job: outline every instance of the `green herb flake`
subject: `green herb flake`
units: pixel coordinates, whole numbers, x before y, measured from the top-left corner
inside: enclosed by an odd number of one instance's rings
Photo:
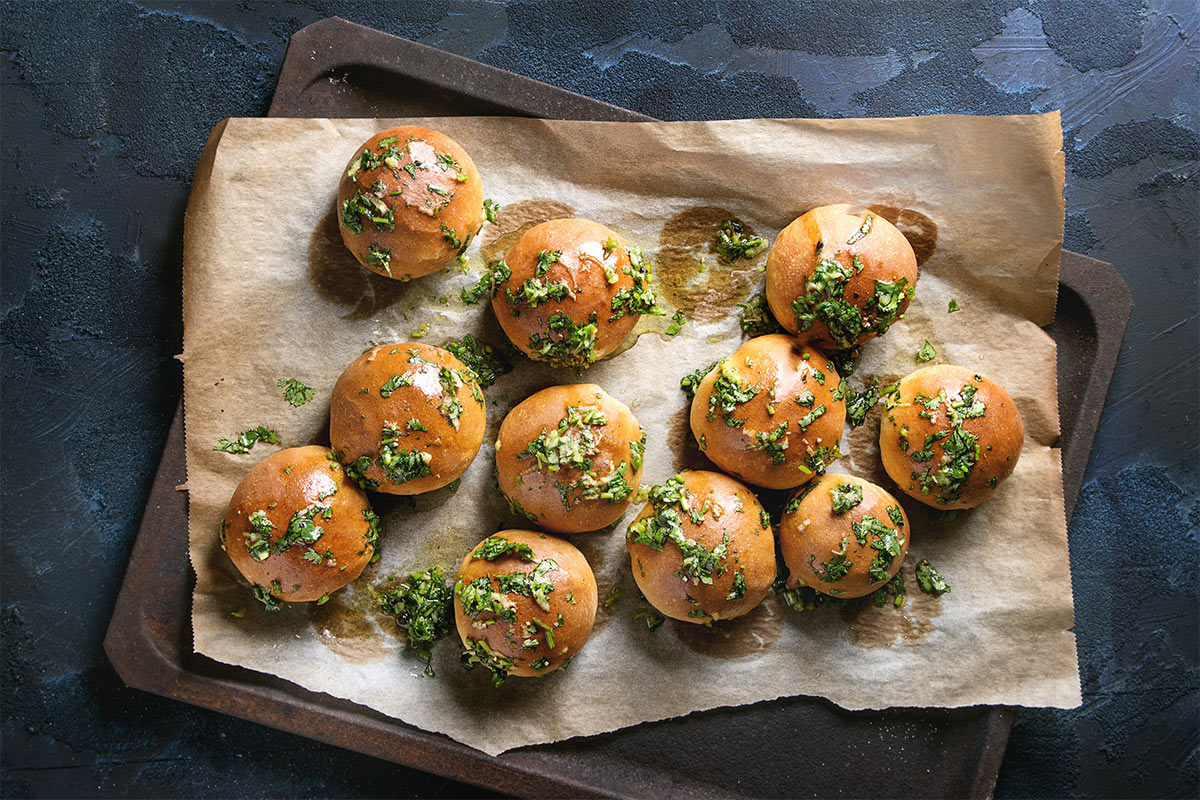
[[[750,297],[744,302],[738,304],[740,308],[740,324],[743,332],[753,337],[783,332],[783,328],[778,323],[771,312],[764,292],[760,291]]]
[[[937,354],[933,345],[928,340],[927,339],[915,355],[916,362],[921,363],[930,361],[935,358]]]
[[[680,381],[680,388],[690,398],[694,396],[699,385],[706,375],[716,367],[718,362],[714,362],[706,367],[684,376]]]
[[[485,198],[483,202],[484,215],[487,222],[492,223],[496,223],[496,216],[501,209],[501,205],[490,199]]]
[[[503,260],[497,260],[490,263],[487,269],[474,286],[463,288],[460,293],[460,299],[466,304],[478,304],[483,300],[492,298],[502,285],[511,279],[511,270]]]
[[[278,386],[284,389],[284,400],[295,407],[299,407],[313,400],[315,395],[315,391],[298,380],[294,379],[282,379],[276,382]]]
[[[485,560],[490,562],[506,554],[511,553],[527,563],[536,560],[531,548],[525,544],[511,541],[499,536],[490,536],[478,545],[472,554],[472,558]]]
[[[385,425],[382,430],[381,445],[376,463],[393,483],[401,484],[427,476],[431,474],[430,464],[432,457],[429,453],[412,449],[404,449],[399,446],[400,432],[395,425]],[[349,467],[346,474],[350,474]]]
[[[233,440],[222,437],[213,449],[216,451],[234,454],[243,454],[251,451],[255,444],[261,442],[275,444],[279,443],[278,433],[263,426],[258,427],[242,432]]]
[[[665,621],[665,617],[661,614],[655,611],[645,610],[639,610],[632,615],[635,621],[642,621],[650,632],[656,631]]]
[[[430,664],[432,646],[450,632],[453,620],[453,591],[440,566],[410,574],[402,579],[400,584],[374,595],[383,612],[395,617],[397,624],[406,632],[408,645],[416,649],[418,656],[426,663],[425,674],[432,677],[434,672]]]
[[[962,310],[958,303],[957,300],[952,298],[948,304],[948,313],[952,313]]]
[[[760,237],[754,236],[747,232],[743,223],[735,219],[729,219],[722,223],[716,235],[713,246],[720,257],[731,263],[741,259],[751,258],[759,254],[766,246],[765,240]]]
[[[951,591],[951,587],[931,564],[926,560],[920,560],[916,567],[916,576],[919,587],[923,592],[937,596]]]
[[[863,499],[862,487],[857,484],[849,484],[837,482],[831,490],[832,500],[832,509],[835,514],[843,514],[861,503]]]
[[[677,310],[672,317],[671,321],[666,330],[666,335],[671,336],[677,335],[688,320],[682,311]]]

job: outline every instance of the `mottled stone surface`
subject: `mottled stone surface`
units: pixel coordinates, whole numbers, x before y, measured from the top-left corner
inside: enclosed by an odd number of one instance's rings
[[[191,173],[210,128],[223,117],[265,114],[290,33],[325,16],[340,16],[663,118],[1015,113],[1062,108],[1066,138],[1067,247],[1115,263],[1134,293],[1135,309],[1070,534],[1084,703],[1078,711],[1022,711],[997,786],[997,796],[1196,796],[1198,771],[1197,472],[1198,73],[1200,10],[1189,0],[1074,2],[843,2],[748,6],[741,3],[449,3],[4,3],[0,28],[3,134],[0,164],[3,279],[0,285],[3,421],[2,742],[0,792],[3,796],[328,795],[462,795],[466,787],[122,687],[99,647],[160,449],[180,391],[180,236]]]

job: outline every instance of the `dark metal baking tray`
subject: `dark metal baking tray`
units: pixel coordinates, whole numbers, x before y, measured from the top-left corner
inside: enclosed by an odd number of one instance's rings
[[[549,745],[526,747],[494,757],[359,706],[245,669],[223,665],[192,652],[190,616],[194,579],[187,555],[187,497],[174,488],[186,479],[181,407],[171,427],[105,641],[106,651],[123,680],[131,686],[441,775],[517,795],[634,796],[990,796],[1015,713],[1012,708],[898,709],[880,712],[848,712],[822,699],[798,697],[712,711]],[[642,120],[650,118],[339,19],[326,19],[293,35],[270,110],[272,116],[333,117],[493,114],[579,119]],[[1067,515],[1073,511],[1131,307],[1129,292],[1112,265],[1064,252],[1056,321],[1046,328],[1058,343],[1058,374]]]

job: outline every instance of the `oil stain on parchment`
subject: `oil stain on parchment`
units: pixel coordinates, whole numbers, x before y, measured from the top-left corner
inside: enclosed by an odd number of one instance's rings
[[[761,604],[748,613],[735,619],[715,621],[709,626],[670,619],[670,626],[682,644],[692,651],[711,658],[734,659],[749,657],[765,652],[775,645],[782,633],[783,624],[780,603],[772,593]]]
[[[307,254],[307,278],[315,293],[321,298],[348,310],[341,318],[349,320],[368,319],[381,310],[389,307],[403,299],[411,288],[411,283],[386,278],[363,267],[345,246],[342,240],[336,210],[331,210],[317,225],[310,236]]]
[[[876,607],[869,597],[847,605],[841,609],[842,616],[847,621],[850,640],[855,646],[866,649],[889,647],[897,643],[906,646],[920,645],[927,641],[936,630],[933,620],[941,615],[941,598],[919,591],[915,573],[915,566],[910,554],[901,569],[908,591],[904,605],[898,609],[893,606]]]
[[[369,565],[359,579],[331,595],[329,600],[322,605],[310,604],[310,624],[319,642],[348,664],[367,664],[381,661],[393,652],[380,630],[371,622],[377,612],[377,603],[369,588],[373,582],[377,565]]]
[[[485,265],[504,256],[507,250],[529,229],[543,222],[553,219],[570,218],[574,216],[574,209],[560,202],[545,198],[535,198],[527,200],[505,204],[496,215],[496,222],[489,224],[485,224],[480,234],[480,255]]]
[[[702,322],[716,322],[726,317],[730,308],[747,297],[761,276],[759,268],[765,261],[765,250],[753,258],[741,259],[731,264],[720,259],[715,248],[716,237],[722,223],[737,217],[729,210],[713,206],[703,206],[686,210],[669,219],[662,229],[656,254],[659,287],[667,299],[690,319]],[[754,235],[754,230],[743,223],[747,235]]]
[[[938,237],[938,227],[934,221],[926,215],[911,209],[885,205],[873,205],[868,209],[894,224],[908,240],[914,251],[918,266],[922,265],[936,250]]]

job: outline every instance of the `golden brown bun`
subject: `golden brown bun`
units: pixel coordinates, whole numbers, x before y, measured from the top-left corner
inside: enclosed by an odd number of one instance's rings
[[[625,240],[603,225],[584,219],[557,219],[542,223],[526,231],[504,256],[512,277],[499,285],[492,301],[499,323],[510,340],[531,358],[574,369],[578,373],[616,349],[630,332],[640,317],[640,313],[626,313],[614,320],[613,300],[620,292],[637,288],[629,248]],[[550,329],[550,319],[561,312],[577,327],[587,326],[594,316],[596,330],[593,348],[582,347],[567,353],[543,352],[545,338],[558,342],[567,338],[569,329]],[[563,282],[569,290],[564,299],[545,298],[532,308],[522,294],[527,280],[537,280],[547,288]],[[543,275],[537,276],[540,254],[560,252],[559,260],[550,264]],[[640,263],[640,252],[634,248],[633,258]],[[519,300],[515,304],[509,298],[510,291]]]
[[[223,522],[224,548],[239,572],[252,584],[285,601],[300,602],[316,600],[343,587],[358,576],[374,554],[379,525],[365,494],[348,479],[329,449],[318,445],[284,449],[255,465],[234,491]],[[302,514],[323,532],[314,541],[310,525],[309,535],[278,550],[276,543],[288,536],[290,524],[296,514]],[[321,557],[320,563],[311,563],[304,555],[311,550]],[[252,551],[262,554],[262,561],[252,555]]]
[[[510,661],[511,665],[500,664],[506,674],[523,677],[543,676],[563,666],[577,654],[589,638],[597,607],[597,588],[592,570],[582,553],[567,541],[530,530],[503,530],[484,540],[465,557],[457,574],[454,605],[457,629],[464,646],[471,650],[473,641],[482,639],[495,654]],[[539,604],[534,592],[501,591],[501,575],[516,573],[534,574],[543,560],[551,560],[555,566],[545,571],[542,577],[554,587],[544,595],[545,609]],[[470,596],[469,584],[489,576],[494,598],[504,610],[503,614],[477,609],[469,615],[463,601],[464,594]],[[495,538],[527,546],[533,551],[531,561],[511,551],[489,561],[474,554]]]
[[[908,549],[910,529],[903,509],[893,496],[875,484],[854,476],[830,473],[797,491],[786,506],[779,528],[781,552],[789,570],[788,587],[806,585],[819,592],[841,598],[861,597],[874,591],[891,579],[900,569]],[[839,513],[834,510],[835,492],[850,494],[856,486],[862,500],[852,495],[844,503],[849,507]]]
[[[483,189],[480,175],[468,154],[452,139],[437,131],[415,126],[401,126],[382,131],[356,149],[339,182],[337,208],[343,241],[360,263],[375,272],[401,281],[438,271],[463,251],[483,224]],[[373,222],[371,217],[354,210],[365,203],[384,219],[389,209],[392,214],[391,221]],[[382,160],[390,157],[395,165]],[[411,165],[413,175],[405,169]]]
[[[1000,386],[976,372],[961,366],[939,365],[921,368],[899,381],[898,396],[889,397],[881,422],[880,453],[884,468],[900,490],[927,505],[941,509],[963,509],[976,507],[993,495],[998,484],[1012,473],[1018,462],[1024,438],[1023,420],[1011,396]],[[958,419],[966,436],[955,435]],[[966,469],[965,481],[954,474]],[[977,460],[971,458],[977,444]],[[944,400],[937,399],[944,390]]]
[[[508,413],[499,430],[496,453],[499,487],[512,504],[542,528],[555,532],[572,533],[597,530],[616,521],[622,515],[640,486],[645,435],[629,408],[594,384],[554,386],[533,394]],[[556,460],[560,455],[574,455],[576,467]],[[528,448],[537,441],[544,457],[540,459]],[[611,477],[615,478],[602,487],[595,484]],[[561,436],[568,440],[564,443],[555,440]],[[590,468],[580,466],[590,461]]]
[[[330,438],[334,449],[340,451],[350,476],[366,489],[410,496],[437,489],[457,479],[471,464],[482,442],[486,423],[484,397],[472,373],[451,352],[415,342],[376,346],[352,362],[337,380],[331,400]],[[395,432],[385,454],[382,449],[385,429]],[[390,475],[383,467],[395,455]]]
[[[798,344],[794,338],[783,334],[771,334],[750,340],[721,362],[700,382],[692,403],[689,423],[702,451],[721,469],[754,485],[770,488],[791,488],[805,483],[841,454],[838,449],[845,421],[845,401],[832,397],[841,382],[833,365],[817,350]],[[731,391],[756,389],[753,399],[733,405]],[[813,419],[809,417],[823,406],[825,410]],[[798,424],[803,420],[810,420],[803,431]]]
[[[760,604],[776,577],[774,537],[767,514],[750,489],[723,474],[706,471],[685,471],[651,490],[650,501],[627,531],[627,542],[634,577],[645,598],[664,615],[683,621],[703,624],[715,619],[728,619],[744,615]],[[677,518],[685,546],[698,545],[710,554],[728,542],[723,557],[709,560],[708,569],[686,569],[680,543],[668,533]],[[701,563],[707,556],[697,551],[689,562]],[[662,543],[659,550],[651,543]]]
[[[910,243],[896,227],[878,214],[857,211],[845,204],[817,207],[798,218],[781,231],[770,249],[766,269],[766,296],[772,313],[785,329],[797,335],[800,341],[825,349],[845,349],[880,335],[905,312],[918,278],[916,257]],[[821,262],[830,260],[841,266],[833,271],[841,274],[833,283],[844,283],[843,290],[830,292],[808,284]],[[850,312],[850,322],[816,307],[828,295],[857,309],[858,319]],[[899,290],[881,314],[878,308],[876,281],[890,282]],[[801,298],[805,311],[816,314],[811,322],[800,320],[792,304]],[[870,231],[860,235],[870,218]],[[833,331],[827,323],[836,319]]]

